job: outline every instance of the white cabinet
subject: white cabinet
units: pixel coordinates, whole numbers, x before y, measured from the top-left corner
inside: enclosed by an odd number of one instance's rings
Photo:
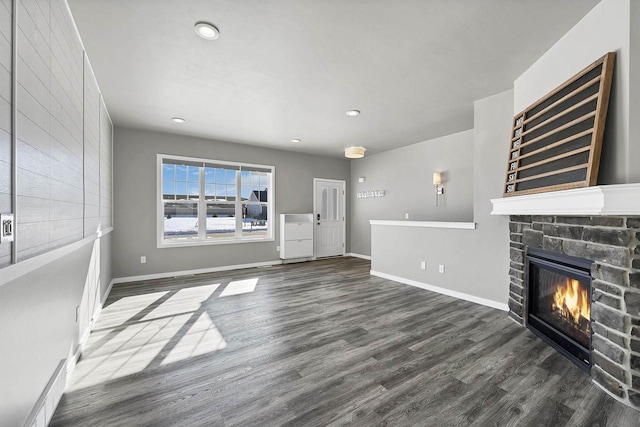
[[[284,260],[304,258],[309,258],[313,257],[313,214],[280,214],[280,258]]]

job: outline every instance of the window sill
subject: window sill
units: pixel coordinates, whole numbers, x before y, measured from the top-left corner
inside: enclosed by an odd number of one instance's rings
[[[205,246],[235,244],[257,243],[268,242],[274,242],[276,238],[270,237],[265,238],[245,239],[230,239],[211,241],[208,240],[204,241],[188,241],[173,242],[163,241],[158,243],[157,248],[162,249],[182,247]]]

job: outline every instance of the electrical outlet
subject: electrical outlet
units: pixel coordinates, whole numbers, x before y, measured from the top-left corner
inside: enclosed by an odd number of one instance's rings
[[[427,269],[426,268],[426,263],[427,262],[423,261],[422,260],[420,268],[423,270]]]
[[[280,252],[280,246],[276,246],[276,251],[279,252]]]
[[[445,266],[443,265],[439,265],[439,273],[444,274],[445,272]]]
[[[145,264],[147,260],[146,257],[147,256],[141,256],[140,258],[140,262],[141,264]]]
[[[14,215],[12,214],[0,214],[0,243],[6,243],[14,241],[14,232],[15,228]]]
[[[408,220],[409,218],[409,213],[405,213],[405,219]]]

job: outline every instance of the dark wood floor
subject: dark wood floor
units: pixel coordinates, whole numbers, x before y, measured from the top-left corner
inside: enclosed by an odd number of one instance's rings
[[[592,384],[589,377],[536,337],[507,318],[504,312],[370,276],[370,263],[352,257],[281,266],[115,285],[53,420],[53,426],[145,426],[179,425],[236,426],[261,425],[317,426],[349,424],[367,426],[638,426],[640,413],[618,403]]]

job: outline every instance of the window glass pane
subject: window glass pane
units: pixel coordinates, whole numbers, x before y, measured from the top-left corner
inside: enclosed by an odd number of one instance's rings
[[[321,213],[321,220],[326,221],[328,216],[328,189],[325,187],[323,187],[321,193],[322,202]]]
[[[171,181],[175,180],[175,165],[169,164],[164,164],[163,167],[163,180],[167,181]]]
[[[188,166],[188,181],[193,182],[199,182],[199,167],[193,166]]]
[[[207,199],[213,199],[215,195],[215,185],[211,184],[206,184],[205,187],[205,195]]]
[[[164,202],[164,238],[170,240],[189,240],[198,238],[198,207],[197,203],[178,203]]]
[[[194,199],[199,199],[199,191],[200,187],[199,183],[195,183],[190,182],[188,185],[189,195],[189,199],[193,200]]]
[[[227,184],[231,184],[235,186],[236,182],[236,170],[226,170],[226,182]]]
[[[187,198],[187,183],[185,182],[176,182],[176,199],[179,200],[186,200]]]
[[[227,185],[226,188],[226,192],[228,200],[233,201],[235,201],[236,197],[236,189],[235,185]]]
[[[245,200],[249,200],[251,192],[251,188],[248,186],[242,186],[241,191],[241,199],[247,201]]]
[[[206,217],[207,235],[207,239],[234,238],[235,236],[236,225],[235,210],[235,205],[231,203],[207,203],[207,219]]]
[[[264,237],[268,236],[268,226],[269,226],[267,214],[268,210],[268,205],[263,203],[259,204],[255,204],[243,203],[243,210],[242,233],[243,237]]]
[[[163,181],[163,199],[171,199],[171,200],[175,199],[175,182],[173,181]]]
[[[218,184],[214,187],[216,188],[215,196],[216,194],[216,199],[226,199],[226,190],[227,186],[226,185],[222,185]]]
[[[176,180],[179,181],[187,181],[187,166],[183,165],[176,165]]]
[[[215,169],[210,167],[206,167],[205,170],[205,182],[208,183],[214,183]]]
[[[225,181],[225,175],[226,171],[224,169],[216,168],[215,171],[215,182],[218,183],[224,183]]]
[[[268,185],[268,178],[267,174],[261,174],[260,177],[260,188],[262,189],[266,189]]]
[[[333,186],[332,191],[332,201],[331,199],[332,205],[332,217],[331,219],[335,221],[338,220],[338,188]]]

